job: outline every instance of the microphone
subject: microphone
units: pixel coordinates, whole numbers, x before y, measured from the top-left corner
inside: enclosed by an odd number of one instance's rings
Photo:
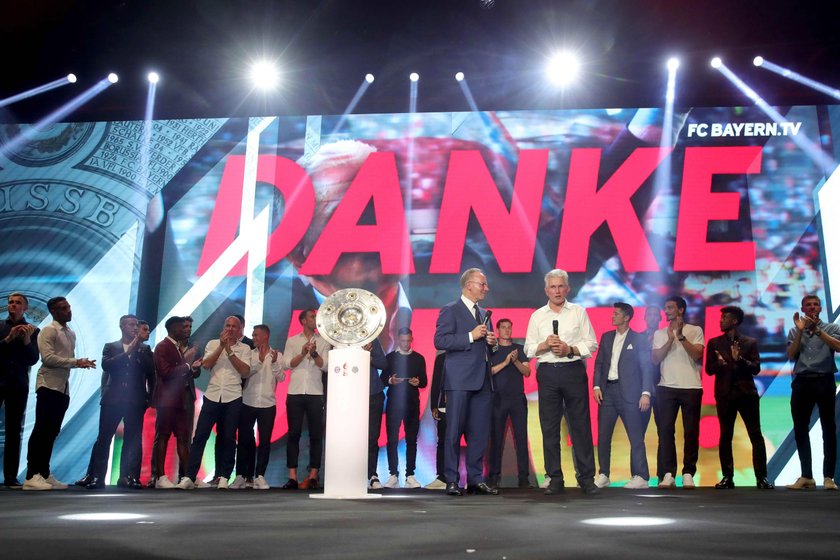
[[[552,321],[553,334],[556,335],[558,335],[559,329],[559,321],[555,319],[555,320]]]
[[[484,325],[488,327],[488,329],[491,328],[492,324],[491,318],[492,314],[492,310],[486,310],[486,311],[484,319]]]

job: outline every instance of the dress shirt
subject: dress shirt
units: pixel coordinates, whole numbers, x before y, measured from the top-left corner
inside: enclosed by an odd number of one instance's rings
[[[680,389],[702,389],[701,372],[701,361],[696,361],[689,355],[680,341],[674,340],[664,360],[660,364],[660,379],[659,386]],[[683,328],[683,334],[691,344],[698,344],[705,345],[703,330],[698,326],[685,324]],[[663,348],[668,341],[668,333],[669,325],[654,332],[653,349]]]
[[[225,351],[223,351],[210,371],[210,378],[204,397],[212,402],[228,403],[242,396],[242,377],[231,363]],[[251,349],[245,344],[240,341],[230,347],[235,356],[250,367]],[[204,359],[206,360],[220,345],[220,339],[214,339],[206,344]]]
[[[570,362],[590,357],[598,347],[596,336],[585,309],[581,306],[570,302],[566,300],[558,313],[553,311],[548,304],[538,309],[532,314],[527,327],[524,351],[528,358],[537,358],[539,363],[564,362]],[[579,354],[570,359],[565,356],[557,356],[549,350],[538,356],[536,354],[537,348],[549,335],[553,334],[553,320],[558,320],[558,337],[571,347],[575,348]]]
[[[283,355],[278,352],[277,361],[272,361],[271,352],[267,353],[264,359],[260,362],[260,350],[255,348],[251,352],[251,374],[247,381],[243,390],[243,404],[255,408],[268,408],[276,405],[276,397],[275,392],[277,383],[285,380],[285,373],[283,369]]]
[[[36,390],[43,387],[69,395],[69,377],[71,368],[75,367],[76,361],[74,353],[76,338],[75,334],[69,327],[60,325],[57,321],[53,321],[40,332],[37,342],[41,356],[42,364],[37,375]]]
[[[470,315],[475,316],[476,312],[477,303],[470,300],[466,296],[462,295],[460,299],[464,305],[468,308]],[[473,336],[471,330],[468,334],[469,342],[472,343],[474,342]],[[482,323],[477,322],[477,325]]]
[[[831,374],[836,372],[837,368],[834,356],[835,352],[825,343],[817,337],[805,330],[801,335],[800,344],[800,351],[794,364],[793,375],[806,372]],[[840,325],[826,323],[818,320],[815,327],[836,339],[840,339]],[[787,340],[789,345],[796,339],[797,329],[793,328],[789,332]]]
[[[611,361],[607,379],[609,381],[614,381],[618,380],[618,365],[621,351],[622,351],[629,329],[622,333],[616,332],[615,338],[612,347]]]
[[[328,354],[331,347],[317,332],[313,336],[316,346],[316,351],[321,357],[323,361],[323,368],[318,367],[312,357],[308,355],[303,358],[296,368],[291,368],[291,360],[300,354],[307,339],[302,332],[287,340],[284,353],[285,357],[285,367],[290,370],[290,379],[288,389],[288,394],[324,395],[322,374],[326,371],[328,363]]]

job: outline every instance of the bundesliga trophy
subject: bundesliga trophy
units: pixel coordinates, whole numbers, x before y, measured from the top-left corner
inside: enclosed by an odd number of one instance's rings
[[[385,326],[385,309],[381,300],[374,294],[365,290],[350,288],[337,291],[323,302],[317,313],[318,333],[335,347],[328,355],[328,392],[327,401],[324,494],[311,494],[311,498],[352,499],[381,497],[367,492],[367,465],[370,368],[370,353],[362,347],[376,339]]]

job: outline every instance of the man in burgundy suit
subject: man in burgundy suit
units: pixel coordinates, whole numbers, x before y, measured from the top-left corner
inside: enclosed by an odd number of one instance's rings
[[[189,348],[182,354],[178,344],[186,338],[185,321],[183,317],[171,317],[166,322],[167,337],[155,346],[154,357],[156,372],[156,383],[153,398],[153,402],[157,411],[155,440],[152,460],[154,465],[153,470],[158,476],[154,487],[166,489],[174,488],[175,484],[165,475],[164,465],[169,436],[174,433],[177,443],[177,452],[180,464],[184,466],[188,464],[189,448],[192,429],[192,416],[184,410],[184,394],[193,376],[193,370],[201,366],[201,359],[195,360],[196,347]]]

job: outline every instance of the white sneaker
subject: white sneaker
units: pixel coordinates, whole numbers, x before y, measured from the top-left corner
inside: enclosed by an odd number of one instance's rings
[[[382,485],[378,477],[378,476],[375,475],[371,477],[369,481],[368,488],[374,490],[382,489]]]
[[[228,479],[224,477],[221,477],[218,482],[217,489],[228,489],[230,488]]]
[[[687,473],[682,476],[683,485],[682,483],[683,488],[690,489],[695,488],[695,483],[692,475]]]
[[[270,489],[270,485],[262,475],[258,475],[254,480],[253,484],[253,488],[257,490],[266,490]]]
[[[53,486],[39,474],[35,474],[30,479],[26,479],[22,487],[23,491],[42,491],[53,490]]]
[[[649,486],[649,482],[638,475],[634,475],[624,486],[624,488],[629,489],[647,489]]]
[[[168,477],[164,475],[165,476],[158,477],[155,484],[155,489],[171,489],[177,487]]]
[[[661,488],[675,488],[676,484],[675,480],[672,473],[666,473],[659,482],[658,487]]]
[[[604,488],[610,485],[610,478],[602,473],[599,473],[594,481],[595,486],[599,488]]]
[[[407,477],[406,475],[405,483],[404,487],[409,489],[420,488],[420,484],[416,479],[414,475],[408,475]]]
[[[187,475],[181,478],[178,484],[173,487],[183,490],[191,490],[195,489],[195,484]]]
[[[384,485],[385,488],[393,489],[396,488],[400,488],[399,479],[397,475],[392,474]]]
[[[246,482],[245,477],[241,476],[242,475],[237,475],[234,480],[228,487],[233,490],[237,490],[246,488]]]
[[[431,483],[428,484],[423,488],[431,490],[446,490],[446,483],[441,479],[436,477]]]
[[[834,480],[834,479],[829,477],[825,477],[824,480],[824,489],[827,490],[836,491],[838,490],[838,486]]]
[[[52,473],[46,480],[47,483],[51,485],[54,490],[64,490],[68,488],[68,485],[56,479]]]
[[[540,484],[540,488],[543,489],[547,489],[549,486],[552,478],[546,475],[544,479],[543,483]]]
[[[195,488],[200,489],[205,489],[212,488],[212,486],[208,483],[201,479],[197,478],[195,482],[194,481]]]

